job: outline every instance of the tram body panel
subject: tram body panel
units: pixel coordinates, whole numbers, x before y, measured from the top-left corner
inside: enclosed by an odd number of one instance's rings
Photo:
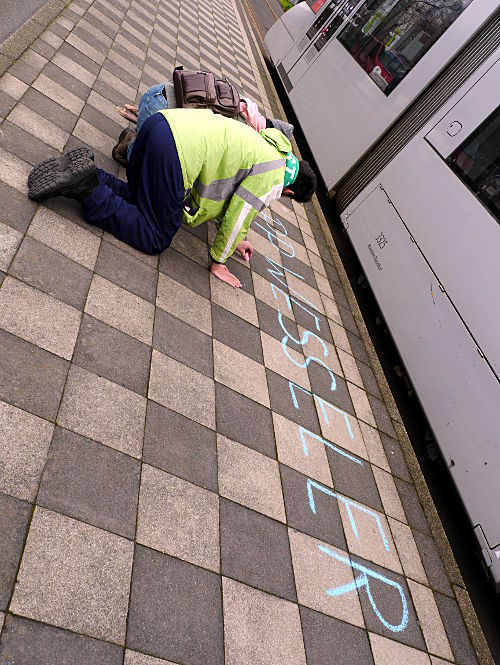
[[[314,20],[315,16],[313,12],[305,2],[301,2],[284,14],[270,29],[267,33],[265,38],[267,47],[272,61],[276,63],[281,61],[286,54],[292,49],[295,43],[311,24]]]

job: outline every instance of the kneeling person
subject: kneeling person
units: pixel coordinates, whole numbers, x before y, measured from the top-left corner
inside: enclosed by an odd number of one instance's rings
[[[137,137],[127,169],[128,184],[94,166],[90,151],[79,149],[59,158],[48,160],[34,168],[28,180],[30,198],[37,201],[60,195],[77,199],[82,203],[86,220],[134,247],[149,254],[158,254],[168,247],[182,222],[190,226],[196,226],[211,219],[216,220],[217,234],[210,252],[212,274],[235,287],[242,286],[223,264],[237,250],[245,260],[250,260],[253,250],[246,238],[252,219],[264,208],[282,195],[304,202],[312,198],[316,185],[316,176],[307,162],[299,161],[291,152],[291,144],[281,132],[275,129],[265,129],[259,133],[247,126],[206,110],[175,109],[158,112],[147,119]]]

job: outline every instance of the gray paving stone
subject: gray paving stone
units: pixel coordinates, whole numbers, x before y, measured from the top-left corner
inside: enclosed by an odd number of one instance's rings
[[[28,132],[7,120],[1,126],[1,133],[2,147],[29,163],[33,165],[51,157],[56,157],[60,154],[58,150],[32,135]]]
[[[239,442],[270,457],[276,458],[276,448],[274,438],[271,412],[267,408],[221,384],[216,383],[216,405],[217,431],[231,439]]]
[[[12,97],[3,91],[0,91],[0,117],[3,118],[7,117],[7,116],[15,105],[17,101]]]
[[[213,337],[228,346],[251,358],[257,362],[262,363],[263,359],[261,341],[259,331],[256,327],[222,307],[212,302],[212,325]]]
[[[287,520],[288,525],[299,531],[344,550],[347,550],[342,522],[337,501],[322,492],[318,492],[314,495],[315,513],[310,508],[308,492],[307,478],[308,477],[281,463],[281,475]]]
[[[137,545],[132,582],[127,638],[127,646],[132,649],[174,662],[185,662],[194,665],[220,665],[224,659],[222,606],[220,577],[214,573],[161,553]]]
[[[123,127],[120,123],[120,116],[116,113],[116,120],[110,118],[89,103],[86,103],[80,117],[91,125],[113,139],[117,140]]]
[[[26,195],[0,181],[0,221],[22,233],[25,233],[36,210],[37,204],[29,200]]]
[[[152,401],[148,401],[143,457],[145,462],[209,490],[217,493],[217,477],[216,436],[213,430],[206,428],[191,420]]]
[[[333,344],[333,340],[331,334],[327,319],[324,315],[308,306],[304,304],[300,306],[297,302],[292,301],[293,312],[295,317],[296,323],[304,328],[313,332],[326,342]]]
[[[450,586],[444,567],[442,563],[436,546],[433,540],[430,536],[424,534],[419,531],[413,530],[413,536],[430,585],[433,589],[443,594],[451,596],[452,592]]]
[[[411,482],[411,477],[408,470],[404,456],[398,441],[380,432],[381,439],[392,474],[408,482]]]
[[[43,663],[55,663],[62,665],[122,665],[123,650],[120,646],[34,621],[17,616],[8,615],[4,634],[0,643],[0,663],[21,663],[25,665],[39,665]]]
[[[0,268],[7,272],[22,240],[22,234],[14,229],[0,222]]]
[[[46,463],[37,499],[37,504],[128,538],[134,539],[140,474],[140,465],[137,460],[69,431],[58,427],[55,431]]]
[[[48,420],[55,421],[56,416],[65,381],[69,363],[63,359],[39,348],[19,338],[0,329],[0,345],[2,349],[0,356],[0,370],[4,378],[0,390],[0,398],[8,402]]]
[[[0,530],[2,537],[0,541],[0,609],[6,610],[9,602],[22,552],[32,508],[30,504],[7,495],[0,493]]]
[[[298,408],[295,408],[292,394],[288,380],[266,368],[267,378],[271,403],[271,409],[311,431],[319,434],[320,430],[314,400],[309,392],[305,392],[296,386],[292,386]]]
[[[212,341],[210,336],[161,309],[156,309],[153,339],[153,347],[162,353],[204,374],[213,379],[213,364]]]
[[[373,659],[368,638],[366,632],[360,628],[301,606],[300,611],[304,642],[308,665],[329,665],[333,663],[337,665],[373,665]]]
[[[209,272],[200,265],[171,248],[161,254],[159,270],[205,298],[210,298],[210,287]]]
[[[310,362],[307,369],[310,380],[312,392],[316,395],[350,414],[355,415],[355,411],[347,385],[345,380],[330,369],[330,371],[323,366],[315,362]],[[335,380],[335,387],[332,391],[332,384]],[[328,367],[328,359],[325,359],[325,363]]]
[[[73,357],[75,364],[141,395],[146,396],[148,387],[151,353],[151,348],[147,345],[128,335],[84,313]]]
[[[477,659],[461,614],[455,599],[453,599],[435,592],[434,595],[452,650],[457,663],[461,665],[477,665]]]
[[[356,359],[369,365],[370,363],[369,357],[367,353],[362,339],[356,334],[354,334],[348,330],[345,330],[354,355]],[[337,302],[337,306],[341,303]]]
[[[285,331],[279,322],[277,310],[268,305],[261,300],[257,298],[256,303],[259,321],[259,326],[262,331],[281,341],[286,334],[289,333],[290,337],[294,337],[295,339],[299,339],[299,334],[297,328],[296,323],[289,318],[282,311],[282,319],[283,325],[286,329],[287,333]],[[291,348],[299,352],[303,352],[301,346],[289,339],[287,343]]]
[[[10,274],[28,284],[79,310],[83,309],[90,284],[92,273],[87,269],[27,235],[23,241],[10,270]]]
[[[306,662],[298,609],[297,605],[262,592],[230,579],[223,577],[225,641],[225,665],[263,665],[268,662],[277,665],[305,665]]]
[[[286,526],[269,518],[221,497],[220,510],[220,529],[222,574],[296,603],[296,595]]]
[[[405,512],[408,523],[413,528],[430,535],[430,529],[419,499],[415,489],[412,485],[403,481],[396,477],[394,480]]]
[[[360,464],[328,447],[326,449],[332,475],[334,486],[338,492],[361,503],[383,512],[382,504],[377,487],[371,466],[366,460],[359,460],[363,462]]]
[[[371,395],[367,394],[368,399],[379,430],[391,437],[396,438],[397,436],[387,409],[382,401]]]

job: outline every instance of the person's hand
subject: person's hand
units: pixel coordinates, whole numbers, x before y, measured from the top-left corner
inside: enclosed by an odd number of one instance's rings
[[[210,273],[222,281],[227,283],[231,286],[235,288],[241,288],[241,283],[229,270],[225,265],[220,264],[216,263],[212,263],[210,267]]]
[[[117,106],[116,108],[118,113],[123,117],[133,123],[137,123],[138,113],[138,107],[128,104],[124,104],[126,105],[122,107]]]
[[[253,249],[251,243],[247,240],[243,240],[235,248],[245,261],[249,261],[253,254]]]

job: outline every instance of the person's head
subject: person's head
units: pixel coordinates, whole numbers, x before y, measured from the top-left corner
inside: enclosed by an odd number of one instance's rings
[[[298,202],[303,203],[311,200],[317,186],[317,177],[308,162],[304,160],[299,160],[299,171],[295,181],[283,190],[283,195],[294,199]]]

